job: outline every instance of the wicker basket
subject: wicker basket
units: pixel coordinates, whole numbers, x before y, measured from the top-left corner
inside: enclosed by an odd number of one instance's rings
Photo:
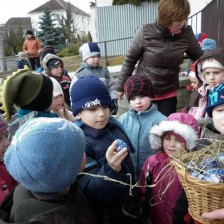
[[[199,151],[190,153],[185,153],[173,158],[172,162],[174,165],[177,173],[181,181],[187,197],[189,205],[189,209],[188,210],[190,214],[193,218],[201,223],[206,224],[223,224],[224,220],[216,220],[210,221],[202,219],[201,216],[202,213],[208,211],[212,211],[219,208],[224,208],[224,183],[217,184],[206,181],[201,180],[194,177],[189,173],[185,164],[186,161],[189,161],[190,158],[194,160],[198,159],[215,151],[217,152],[224,151],[224,146],[222,142],[220,149],[220,142],[217,148],[217,142],[211,145],[210,147],[206,147]]]

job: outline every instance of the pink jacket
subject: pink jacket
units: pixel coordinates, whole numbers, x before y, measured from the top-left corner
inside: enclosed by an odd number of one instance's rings
[[[151,196],[149,201],[150,205],[150,210],[149,215],[151,218],[153,224],[172,224],[173,210],[175,206],[176,202],[180,195],[182,190],[182,186],[176,173],[174,169],[169,165],[170,159],[167,154],[162,152],[158,152],[158,153],[154,155],[149,157],[144,164],[141,171],[140,178],[140,183],[142,187],[146,184],[146,178],[148,174],[151,176],[151,183],[147,184],[157,184],[151,188]],[[141,197],[144,202],[144,196],[147,188],[141,188]]]
[[[207,100],[208,100],[207,96],[208,88],[206,84],[203,84],[198,90],[199,93],[202,97],[199,101],[198,107],[191,107],[189,110],[188,114],[190,114],[196,118],[194,119],[200,119],[205,117],[205,111],[207,104]]]
[[[5,166],[1,161],[0,164],[0,205],[4,199],[7,195],[17,184],[17,183],[10,175],[7,170]]]

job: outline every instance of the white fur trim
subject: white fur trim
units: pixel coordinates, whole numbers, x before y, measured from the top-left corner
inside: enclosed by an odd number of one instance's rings
[[[178,121],[162,121],[160,124],[156,125],[151,129],[149,137],[149,140],[152,148],[156,150],[160,150],[162,147],[162,140],[161,136],[166,132],[168,131],[172,131],[181,136],[186,142],[186,146],[188,150],[192,149],[195,145],[195,141],[198,139],[196,131],[190,126],[185,124],[183,124]]]

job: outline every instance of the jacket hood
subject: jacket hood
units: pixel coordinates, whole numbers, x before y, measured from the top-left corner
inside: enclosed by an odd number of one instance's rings
[[[195,74],[196,72],[196,77],[200,80],[204,82],[206,82],[205,79],[202,74],[202,64],[205,59],[212,58],[216,59],[217,61],[223,65],[224,65],[224,48],[223,48],[219,47],[221,48],[216,48],[212,50],[207,51],[201,56],[196,65],[196,69]]]
[[[57,60],[61,61],[63,71],[64,69],[64,62],[56,55],[48,53],[43,59],[43,67],[45,71],[49,74],[51,74],[47,66],[47,63],[52,59],[59,59]]]

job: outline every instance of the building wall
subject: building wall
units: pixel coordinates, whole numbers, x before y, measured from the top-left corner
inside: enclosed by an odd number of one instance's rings
[[[127,50],[131,40],[138,28],[142,25],[147,23],[152,22],[156,19],[157,14],[157,10],[158,2],[143,2],[140,6],[136,6],[131,4],[120,5],[99,7],[91,8],[91,12],[92,26],[91,33],[93,40],[99,43],[101,49],[102,55],[105,55],[105,51],[107,51],[107,56],[123,55]],[[107,41],[106,46],[107,49],[105,49],[105,41]],[[116,39],[123,39],[119,40]]]

